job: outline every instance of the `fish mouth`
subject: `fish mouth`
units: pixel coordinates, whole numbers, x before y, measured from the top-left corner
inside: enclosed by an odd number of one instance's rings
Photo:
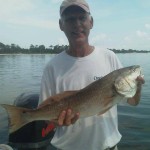
[[[136,70],[141,70],[141,67],[138,65],[134,65],[136,66],[131,66],[131,70],[134,72],[138,71]]]
[[[140,71],[140,75],[143,79],[144,76],[142,67]]]
[[[137,86],[137,82],[136,80],[138,76],[142,76],[142,71],[140,66],[138,65],[134,65],[136,66],[131,66],[125,69],[124,71],[120,72],[120,76],[116,79],[115,84],[115,88],[118,94],[123,95],[126,97],[133,97],[136,91]]]
[[[142,76],[142,70],[141,66],[137,65],[133,66],[132,65],[129,71],[129,75],[131,73],[136,73],[140,75],[138,76]]]

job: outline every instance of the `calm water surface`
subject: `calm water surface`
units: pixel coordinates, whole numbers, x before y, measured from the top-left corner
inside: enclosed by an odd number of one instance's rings
[[[141,101],[139,105],[135,107],[129,106],[118,106],[119,116],[119,129],[123,137],[119,145],[121,150],[150,150],[150,99],[149,101],[150,93],[150,53],[146,54],[138,54],[117,54],[124,66],[134,65],[138,64],[143,68],[143,72],[146,82],[143,88]],[[42,73],[45,65],[53,56],[48,54],[42,55],[32,54],[34,55],[0,55],[0,103],[13,103],[14,99],[19,95],[24,92],[39,92]]]
[[[14,99],[19,95],[24,92],[39,92],[39,90],[41,79],[43,69],[46,63],[51,59],[52,55],[39,55],[35,54],[37,55],[0,55],[0,100],[2,104],[2,102],[9,103],[13,103]]]

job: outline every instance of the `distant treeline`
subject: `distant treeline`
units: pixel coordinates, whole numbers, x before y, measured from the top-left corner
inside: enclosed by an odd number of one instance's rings
[[[18,53],[27,54],[56,54],[61,52],[67,49],[68,49],[68,45],[54,45],[56,46],[51,45],[47,48],[43,45],[32,45],[32,43],[28,49],[22,48],[18,45],[14,44],[8,45],[6,45],[0,42],[0,54],[20,54]],[[109,47],[109,50],[111,50],[116,53],[146,53],[150,52],[150,51],[146,50],[136,50],[128,49],[130,50],[120,49],[122,50],[116,49],[110,49]]]
[[[8,54],[6,53],[10,54],[8,53],[13,54],[14,52],[14,54],[18,53],[16,54],[20,53],[27,54],[42,54],[51,53],[49,54],[59,53],[68,48],[68,46],[66,45],[57,45],[53,46],[51,45],[47,48],[43,45],[32,45],[32,43],[28,49],[24,48],[22,48],[18,45],[14,44],[8,45],[6,45],[0,42],[0,54]]]
[[[118,49],[108,49],[111,50],[115,53],[150,53],[150,50],[139,50],[127,49],[129,50],[121,49],[122,50]]]

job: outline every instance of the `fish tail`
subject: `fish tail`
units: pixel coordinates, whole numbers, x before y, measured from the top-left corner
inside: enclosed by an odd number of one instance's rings
[[[33,110],[25,108],[13,106],[14,105],[1,104],[1,106],[5,108],[8,114],[9,118],[9,131],[10,133],[14,132],[19,129],[25,125],[30,122],[32,122],[32,120],[30,116],[30,112],[33,111]]]

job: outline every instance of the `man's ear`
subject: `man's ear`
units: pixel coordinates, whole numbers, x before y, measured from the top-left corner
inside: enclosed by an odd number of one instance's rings
[[[62,32],[63,30],[63,26],[62,21],[63,20],[59,19],[59,26],[61,30]]]
[[[93,28],[94,20],[93,22],[93,17],[91,15],[91,22],[90,20],[91,24],[90,30],[91,29]]]

